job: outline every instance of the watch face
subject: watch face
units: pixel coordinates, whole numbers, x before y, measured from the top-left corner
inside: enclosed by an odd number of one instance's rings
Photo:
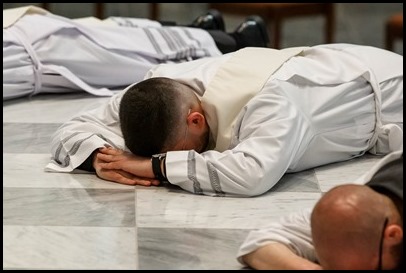
[[[166,156],[166,153],[159,153],[161,154],[156,154],[152,155],[152,157],[161,159],[162,158]]]

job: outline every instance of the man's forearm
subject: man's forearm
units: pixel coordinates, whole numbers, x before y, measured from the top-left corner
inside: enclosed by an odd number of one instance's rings
[[[322,269],[319,265],[306,259],[296,255],[290,249],[284,245],[279,243],[273,243],[264,246],[242,257],[243,261],[249,266],[254,269],[263,270],[283,269],[298,270],[309,270]]]

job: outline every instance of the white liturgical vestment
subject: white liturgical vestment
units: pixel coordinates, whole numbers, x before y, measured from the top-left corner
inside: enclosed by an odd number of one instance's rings
[[[251,231],[240,246],[237,255],[237,259],[241,264],[246,265],[242,259],[243,256],[256,250],[268,244],[276,243],[283,244],[295,254],[313,262],[317,262],[318,260],[312,240],[311,229],[311,214],[312,208],[309,207],[287,215],[282,217],[277,221],[271,222],[268,226]],[[398,159],[403,156],[403,150],[402,150],[392,152],[381,159],[366,173],[359,178],[356,183],[363,185],[367,183],[382,166]]]
[[[3,10],[3,100],[11,99],[43,93],[84,92],[99,96],[111,96],[131,84],[142,80],[148,70],[160,63],[176,63],[205,57],[221,55],[213,39],[208,32],[202,29],[177,26],[162,27],[157,21],[144,19],[113,17],[101,21],[95,18],[82,18],[74,20],[59,16],[37,7],[28,6],[20,8]]]
[[[167,179],[170,183],[192,193],[219,196],[253,196],[261,194],[272,188],[285,173],[299,171],[330,163],[346,160],[363,155],[367,151],[384,154],[403,146],[403,56],[373,47],[344,44],[330,44],[306,48],[299,54],[291,57],[276,70],[241,108],[231,126],[228,148],[219,150],[214,149],[199,153],[192,151],[172,151],[167,153],[166,164]],[[125,149],[118,121],[118,109],[122,94],[118,94],[103,107],[81,114],[65,124],[55,133],[52,143],[52,161],[46,166],[48,171],[70,172],[78,166],[96,149],[106,144]],[[162,64],[150,70],[146,77],[168,77],[190,85],[201,99],[217,74],[236,53],[230,53],[219,57],[212,57],[179,64]],[[257,62],[245,63],[246,69],[256,66]],[[245,77],[246,82],[253,79],[241,72],[239,77]]]
[[[223,152],[230,146],[232,131],[238,114],[247,102],[260,91],[270,76],[285,62],[292,57],[301,53],[305,48],[303,47],[278,50],[267,48],[252,48],[248,47],[237,51],[220,67],[216,74],[210,82],[201,99],[206,118],[215,142],[215,150]],[[257,65],[252,66],[253,62]]]

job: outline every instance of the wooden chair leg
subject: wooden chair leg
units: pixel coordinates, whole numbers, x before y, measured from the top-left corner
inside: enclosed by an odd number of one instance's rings
[[[335,20],[334,5],[333,3],[329,3],[326,8],[326,12],[325,39],[326,43],[332,43],[334,42],[335,24]]]
[[[98,19],[103,19],[104,15],[104,3],[95,3],[96,7],[95,5],[95,12],[94,10],[95,17],[100,18]]]
[[[276,49],[280,49],[281,45],[281,33],[282,22],[281,18],[274,18],[272,21],[273,25],[272,30],[271,36],[272,35],[271,47]]]
[[[41,7],[46,10],[49,10],[50,8],[50,3],[41,3]]]
[[[159,16],[159,3],[150,3],[149,5],[150,13],[149,18],[152,20],[158,20]]]
[[[393,40],[393,36],[391,32],[391,28],[390,24],[388,24],[386,25],[385,38],[385,48],[388,50],[393,51],[394,44]]]

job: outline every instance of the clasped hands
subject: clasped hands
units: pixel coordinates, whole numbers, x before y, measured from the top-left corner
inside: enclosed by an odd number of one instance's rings
[[[160,181],[155,179],[152,170],[151,159],[146,157],[137,156],[131,153],[110,147],[104,147],[98,149],[93,156],[93,167],[95,168],[97,176],[105,180],[129,185],[156,186],[160,185]]]

